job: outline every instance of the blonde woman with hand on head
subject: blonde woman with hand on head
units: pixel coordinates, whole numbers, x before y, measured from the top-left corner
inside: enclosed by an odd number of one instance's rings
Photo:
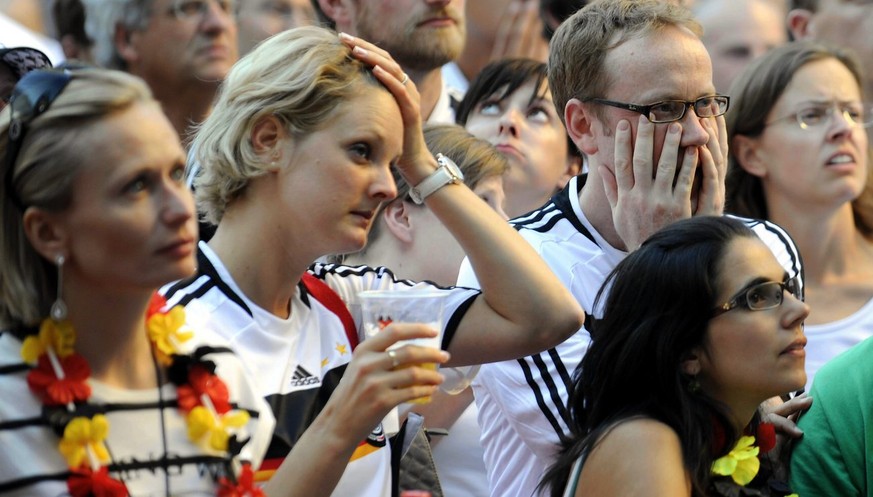
[[[193,144],[201,169],[194,181],[199,205],[218,231],[209,243],[200,245],[198,275],[163,289],[169,301],[186,305],[191,322],[208,323],[238,347],[259,378],[261,392],[271,404],[278,424],[261,476],[266,478],[291,449],[304,442],[312,458],[296,468],[306,479],[308,495],[345,495],[388,496],[393,492],[391,453],[384,435],[397,430],[396,415],[386,417],[398,403],[433,394],[443,377],[418,365],[424,363],[466,365],[509,358],[556,344],[577,329],[584,314],[528,245],[472,191],[462,184],[452,165],[429,154],[422,138],[419,96],[414,84],[387,53],[366,41],[311,26],[284,32],[256,47],[229,73],[209,118],[200,127]],[[396,278],[390,270],[313,264],[320,256],[357,251],[365,245],[372,220],[380,205],[397,195],[390,170],[397,169],[485,275],[482,292],[460,288],[439,289],[429,283],[414,283]],[[389,325],[377,338],[361,342],[361,313],[357,293],[373,289],[434,289],[447,293],[447,318],[441,331],[417,324]],[[411,346],[385,352],[396,340],[436,334],[442,332],[442,351]],[[334,422],[311,421],[320,413],[330,413]]]

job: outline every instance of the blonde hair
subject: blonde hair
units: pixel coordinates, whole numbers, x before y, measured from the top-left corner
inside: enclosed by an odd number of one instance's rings
[[[57,213],[70,207],[74,180],[83,166],[95,159],[93,150],[84,150],[80,143],[91,130],[91,126],[107,116],[127,108],[136,102],[153,101],[149,89],[140,79],[125,73],[101,69],[83,69],[71,73],[71,80],[45,112],[26,124],[27,130],[11,175],[1,175],[3,184],[0,190],[0,214],[4,227],[0,235],[0,326],[5,328],[35,325],[47,315],[56,291],[56,268],[31,246],[23,231],[23,207],[36,207]],[[14,102],[0,113],[0,156],[5,160],[9,145],[10,112]]]
[[[593,98],[603,98],[608,87],[612,84],[609,73],[604,66],[608,52],[628,40],[668,26],[685,27],[698,36],[702,35],[702,28],[687,9],[659,0],[600,0],[588,4],[562,23],[551,40],[548,67],[548,79],[555,106],[563,123],[564,109],[569,100],[576,98],[584,101]]]
[[[271,167],[268,160],[256,153],[250,138],[253,128],[265,116],[277,117],[293,136],[300,136],[317,130],[327,122],[336,108],[359,93],[361,84],[381,85],[367,66],[351,56],[349,48],[340,42],[336,33],[321,28],[309,26],[289,30],[276,35],[259,45],[233,67],[221,87],[211,114],[200,126],[192,143],[199,169],[194,180],[198,208],[208,222],[218,225],[228,204],[240,196],[250,180],[266,173]]]

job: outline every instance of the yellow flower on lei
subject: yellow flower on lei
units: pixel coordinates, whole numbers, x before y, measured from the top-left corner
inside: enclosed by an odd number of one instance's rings
[[[46,353],[47,349],[52,349],[58,357],[62,358],[70,355],[74,352],[75,338],[75,332],[71,323],[67,321],[56,322],[49,318],[47,318],[42,321],[38,335],[30,335],[25,339],[21,351],[21,355],[23,360],[28,363],[33,364],[37,362],[40,356]]]
[[[755,441],[754,437],[750,436],[742,436],[732,450],[726,455],[714,461],[712,467],[712,473],[725,476],[731,476],[734,482],[744,486],[751,482],[757,474],[760,467],[760,462],[758,458],[759,448],[753,445]]]
[[[209,435],[208,443],[211,448],[221,451],[227,451],[230,429],[244,427],[248,422],[250,417],[248,412],[239,410],[229,412],[223,415],[215,414],[203,406],[197,406],[191,410],[188,416],[188,436],[192,441],[197,442],[207,434]]]
[[[91,463],[88,459],[88,449],[90,448],[93,454],[99,462],[104,464],[110,462],[110,456],[104,442],[108,434],[109,424],[104,415],[97,414],[91,419],[84,417],[75,417],[65,428],[63,437],[59,445],[60,452],[65,457],[70,468],[75,469],[80,467],[85,463]]]
[[[171,355],[180,353],[179,346],[186,341],[193,337],[193,331],[180,331],[185,322],[185,315],[184,310],[181,306],[177,306],[165,313],[157,313],[151,316],[147,322],[148,336],[153,343],[155,352],[157,358],[162,364],[167,365],[172,364]]]

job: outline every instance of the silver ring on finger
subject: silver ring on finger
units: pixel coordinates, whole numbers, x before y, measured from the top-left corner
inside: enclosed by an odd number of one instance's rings
[[[387,353],[389,357],[391,360],[392,365],[391,369],[396,369],[399,365],[400,363],[398,359],[396,350],[388,350]]]
[[[404,73],[403,72],[403,77],[400,81],[401,84],[405,86],[409,80],[409,78],[408,74]]]

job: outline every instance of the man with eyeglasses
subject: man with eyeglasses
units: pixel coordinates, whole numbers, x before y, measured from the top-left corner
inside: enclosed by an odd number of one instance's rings
[[[727,157],[727,138],[723,114],[729,109],[730,97],[718,94],[713,86],[711,60],[700,38],[700,26],[685,8],[655,0],[601,0],[588,4],[560,25],[551,41],[548,78],[555,104],[575,145],[589,158],[588,177],[577,177],[540,209],[514,220],[514,224],[572,292],[589,315],[583,328],[558,347],[534,356],[484,365],[473,382],[492,496],[536,494],[538,482],[554,458],[571,425],[567,402],[571,378],[597,331],[596,322],[603,312],[593,304],[601,285],[615,266],[653,232],[679,219],[703,215],[722,215]],[[796,247],[785,231],[769,222],[747,220],[749,225],[773,251],[791,279],[797,277],[797,289],[802,288],[800,262]],[[458,283],[463,286],[477,286],[475,276],[465,260]]]
[[[93,57],[98,64],[110,68],[124,70],[145,80],[183,141],[187,138],[190,126],[200,122],[208,115],[215,92],[229,70],[238,58],[236,13],[238,0],[83,0],[86,10],[86,32],[94,42]]]

